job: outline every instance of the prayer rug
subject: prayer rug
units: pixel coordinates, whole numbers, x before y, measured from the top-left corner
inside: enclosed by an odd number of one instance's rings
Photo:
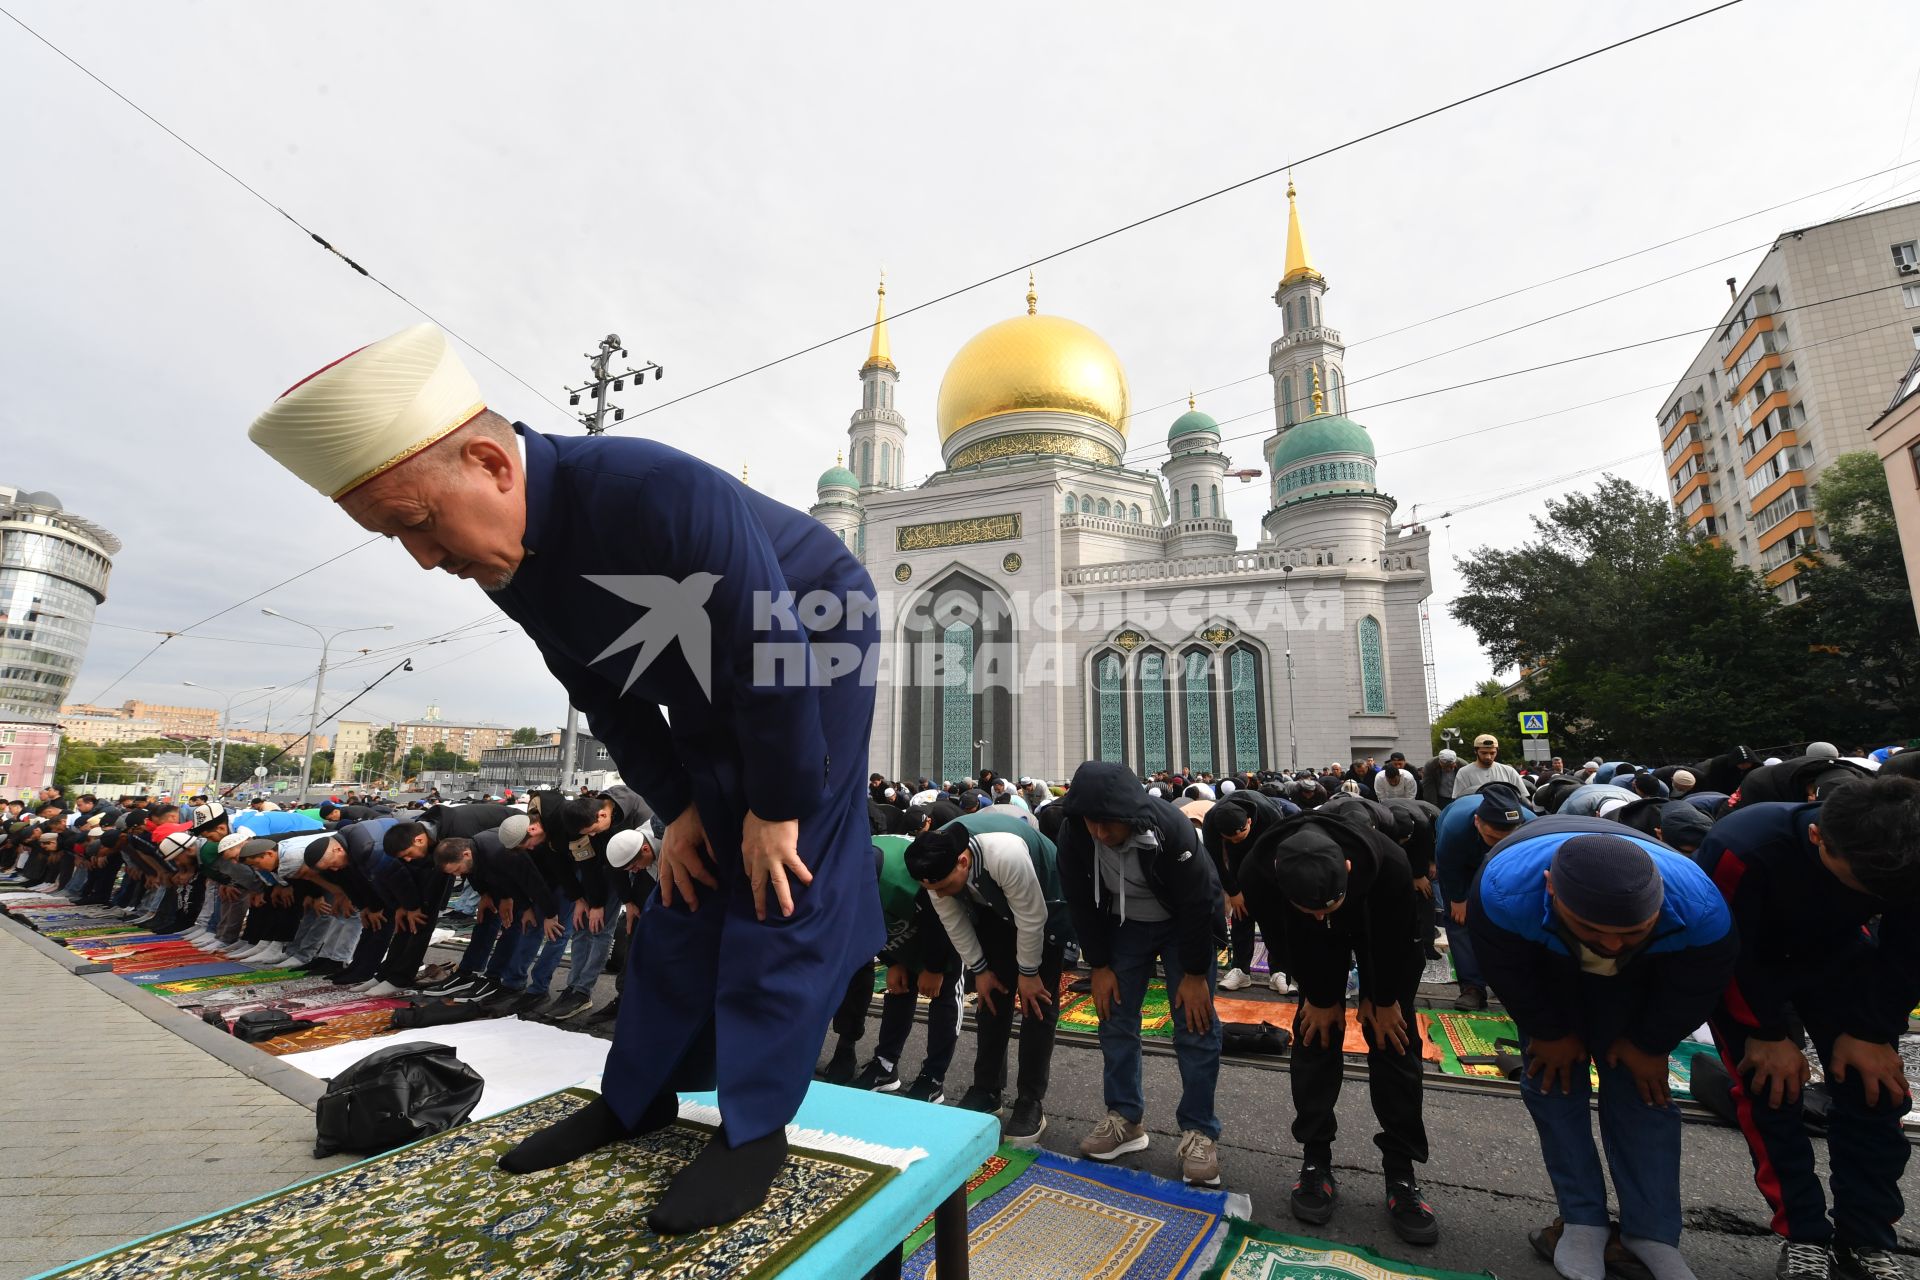
[[[965,1185],[967,1203],[969,1210],[1007,1185],[1026,1171],[1039,1153],[1035,1150],[1022,1148],[1003,1143],[995,1155],[982,1164]],[[930,1214],[902,1245],[902,1259],[909,1257],[932,1238],[934,1233],[934,1219]]]
[[[207,991],[283,981],[308,977],[304,971],[288,969],[252,969],[241,972],[229,972],[217,975],[187,976],[169,979],[162,975],[137,975],[141,981],[153,983],[158,990],[167,994],[193,994]],[[236,969],[245,969],[245,965],[238,965]]]
[[[123,923],[116,925],[80,925],[64,928],[43,928],[43,935],[63,943],[88,939],[132,935],[159,936],[152,935],[146,927]]]
[[[1040,1151],[1028,1168],[968,1210],[971,1275],[978,1280],[1176,1280],[1190,1273],[1226,1212],[1227,1193],[1188,1187],[1122,1167],[1103,1166]],[[906,1280],[931,1280],[938,1276],[934,1247],[925,1244],[902,1265]]]
[[[386,1034],[391,1028],[392,1009],[358,1011],[325,1017],[318,1026],[257,1043],[257,1047],[274,1056],[303,1052]],[[300,1013],[301,1018],[315,1019],[321,1011]]]
[[[1447,1074],[1509,1083],[1494,1064],[1462,1064],[1460,1057],[1495,1054],[1495,1040],[1519,1041],[1519,1032],[1510,1016],[1492,1013],[1466,1013],[1435,1010],[1431,1018],[1438,1033],[1433,1037],[1441,1052],[1441,1070]],[[1714,1053],[1712,1046],[1683,1040],[1669,1057],[1669,1088],[1675,1099],[1691,1100],[1689,1085],[1692,1059],[1700,1053]],[[1590,1082],[1597,1088],[1597,1078],[1590,1068]]]
[[[167,967],[119,974],[128,981],[140,985],[163,983],[176,984],[188,981],[213,981],[225,978],[247,978],[253,973],[244,963],[204,956],[196,963],[181,963],[177,960]]]
[[[594,1095],[579,1088],[544,1097],[489,1119],[473,1121],[406,1147],[50,1273],[66,1280],[178,1280],[249,1275],[275,1280],[350,1275],[357,1280],[410,1280],[417,1277],[566,1277],[584,1280],[647,1276],[661,1280],[755,1280],[775,1274],[858,1208],[895,1173],[893,1166],[820,1148],[855,1144],[823,1135],[815,1142],[798,1139],[764,1206],[735,1223],[681,1237],[661,1238],[644,1221],[672,1176],[698,1153],[713,1130],[685,1120],[643,1138],[611,1144],[577,1163],[518,1177],[496,1169],[496,1158],[514,1142],[574,1111]]]
[[[1215,1011],[1222,1021],[1256,1024],[1265,1022],[1290,1030],[1296,1004],[1294,999],[1262,1000],[1238,998],[1216,994]],[[1143,1000],[1141,1030],[1145,1039],[1172,1042],[1175,1016],[1162,979],[1152,979]],[[1098,1036],[1097,1008],[1090,994],[1076,993],[1062,995],[1058,1024],[1060,1030]],[[1345,1054],[1364,1056],[1368,1051],[1356,1011],[1349,1008],[1342,1049]],[[1444,1054],[1435,1043],[1436,1031],[1431,1014],[1419,1010],[1423,1039],[1423,1058],[1438,1064],[1444,1062]]]
[[[1228,1230],[1214,1265],[1206,1271],[1204,1280],[1489,1280],[1491,1272],[1469,1273],[1425,1267],[1380,1256],[1364,1248],[1277,1233],[1236,1218],[1228,1220]]]

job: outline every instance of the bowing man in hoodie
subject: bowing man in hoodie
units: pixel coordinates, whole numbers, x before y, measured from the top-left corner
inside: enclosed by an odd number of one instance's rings
[[[1079,1147],[1083,1154],[1102,1161],[1146,1148],[1140,1029],[1143,1002],[1154,968],[1162,967],[1172,1007],[1174,1042],[1183,1091],[1176,1111],[1183,1178],[1194,1185],[1221,1185],[1216,1146],[1221,1127],[1214,1108],[1223,1034],[1213,1003],[1218,948],[1222,941],[1225,901],[1214,861],[1204,850],[1190,819],[1166,799],[1151,796],[1128,770],[1116,763],[1086,762],[1079,767],[1061,807],[1066,815],[1059,836],[1061,878],[1078,939],[1092,970],[1092,995],[1098,1015],[1106,1115]]]
[[[1357,961],[1359,982],[1358,1013],[1368,1051],[1368,1082],[1386,1179],[1386,1206],[1392,1227],[1408,1243],[1431,1244],[1438,1240],[1438,1224],[1415,1179],[1413,1166],[1429,1157],[1422,1110],[1421,1034],[1413,1000],[1425,959],[1416,895],[1407,855],[1393,839],[1370,826],[1318,811],[1289,819],[1261,838],[1241,862],[1240,881],[1249,908],[1302,991],[1294,1024],[1290,1075],[1295,1113],[1292,1134],[1305,1150],[1302,1168],[1289,1205],[1295,1218],[1316,1225],[1330,1221],[1338,1198],[1332,1165],[1336,1105],[1342,1084],[1347,976]]]

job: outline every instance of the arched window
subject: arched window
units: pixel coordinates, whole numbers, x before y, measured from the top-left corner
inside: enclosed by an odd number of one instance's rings
[[[858,470],[860,480],[863,485],[872,483],[873,471],[873,448],[871,440],[861,443],[860,450],[860,460]]]
[[[1128,517],[1131,522],[1137,524],[1142,522],[1142,515],[1141,508],[1136,504],[1129,505],[1129,512]]]
[[[1387,714],[1382,629],[1377,619],[1369,615],[1363,617],[1358,624],[1358,644],[1364,714],[1377,715]]]
[[[882,441],[880,447],[880,459],[879,482],[884,485],[891,483],[892,469],[892,449],[890,443]]]
[[[1217,519],[1220,515],[1220,497],[1217,485],[1210,485],[1210,515]]]
[[[1176,523],[1180,518],[1180,496],[1177,485],[1170,486],[1171,494],[1171,512],[1172,518]]]
[[[1212,653],[1204,648],[1193,648],[1183,654],[1183,703],[1186,757],[1182,763],[1199,772],[1214,772],[1214,687]]]
[[[1232,771],[1237,772],[1257,771],[1264,766],[1266,745],[1263,710],[1265,690],[1261,659],[1257,650],[1242,642],[1227,651],[1229,742]]]
[[[1110,515],[1110,505],[1108,499],[1102,498],[1097,501],[1096,514],[1100,516],[1105,517]]]
[[[1141,772],[1145,776],[1170,769],[1172,750],[1170,704],[1170,686],[1167,656],[1159,650],[1143,649],[1136,654],[1137,709],[1135,719],[1136,740],[1141,757]]]
[[[1086,514],[1093,514],[1095,510],[1095,501],[1091,494],[1082,493],[1080,501],[1082,512]]]
[[[1124,665],[1120,655],[1109,650],[1095,658],[1094,759],[1111,762],[1125,762],[1124,734],[1125,713],[1124,682]]]
[[[1340,373],[1337,367],[1329,365],[1327,371],[1327,398],[1329,411],[1336,414],[1343,412],[1342,403],[1342,389]]]
[[[1075,495],[1070,492],[1065,496],[1064,505],[1064,509],[1065,513],[1070,515],[1078,513],[1078,503]]]
[[[1190,488],[1190,518],[1196,519],[1200,518],[1202,511],[1198,484],[1192,484]]]
[[[1283,376],[1280,385],[1280,389],[1283,425],[1293,425],[1295,418],[1292,381],[1290,376]]]
[[[971,776],[975,770],[973,699],[970,695],[975,651],[973,627],[958,621],[944,628],[942,663],[944,704],[941,728],[940,770],[948,778]]]

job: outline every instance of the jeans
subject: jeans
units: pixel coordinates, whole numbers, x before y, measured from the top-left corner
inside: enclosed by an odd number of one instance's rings
[[[612,951],[618,930],[622,928],[621,908],[624,902],[617,890],[610,890],[605,904],[602,928],[597,931],[584,928],[573,931],[571,938],[570,976],[565,990],[592,996],[595,983],[604,970]]]
[[[572,935],[572,918],[574,901],[562,889],[551,890],[551,907],[562,927],[558,939],[545,940],[542,924],[537,921],[530,934],[539,941],[537,951],[526,964],[516,954],[501,978],[504,985],[518,991],[547,995],[561,959],[568,951]]]
[[[1173,920],[1146,922],[1134,921],[1119,922],[1114,931],[1110,966],[1118,982],[1118,996],[1112,1014],[1099,1022],[1099,1039],[1104,1062],[1103,1087],[1107,1109],[1139,1124],[1144,1113],[1140,1024],[1142,1004],[1156,961],[1161,961],[1170,998],[1184,976],[1177,958],[1177,923]],[[1175,1116],[1180,1131],[1198,1131],[1216,1140],[1222,1130],[1214,1108],[1220,1067],[1222,1028],[1209,1003],[1209,1028],[1199,1034],[1188,1029],[1184,1009],[1172,1008],[1175,1051],[1183,1090]],[[1210,955],[1206,976],[1210,1003],[1217,965]]]
[[[446,914],[464,915],[472,916],[477,910],[480,899],[480,893],[468,882],[460,891],[451,897],[445,909]]]
[[[1454,968],[1461,987],[1476,986],[1485,990],[1487,983],[1474,951],[1469,930],[1466,926],[1453,924],[1444,888],[1437,874],[1431,881],[1434,892],[1434,908],[1444,921]]]
[[[1682,1228],[1680,1189],[1681,1118],[1675,1106],[1651,1107],[1641,1101],[1628,1070],[1598,1061],[1600,1138],[1620,1203],[1621,1233],[1677,1246]],[[1607,1181],[1593,1141],[1589,1107],[1591,1088],[1588,1069],[1582,1064],[1575,1066],[1571,1091],[1543,1091],[1533,1076],[1522,1074],[1522,1098],[1538,1131],[1543,1157],[1563,1220],[1569,1224],[1606,1228],[1609,1223]]]

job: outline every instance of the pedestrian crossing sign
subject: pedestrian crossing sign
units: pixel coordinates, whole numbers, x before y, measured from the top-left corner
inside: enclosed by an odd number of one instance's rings
[[[1522,712],[1519,716],[1522,735],[1546,735],[1548,731],[1548,714],[1540,712]]]

